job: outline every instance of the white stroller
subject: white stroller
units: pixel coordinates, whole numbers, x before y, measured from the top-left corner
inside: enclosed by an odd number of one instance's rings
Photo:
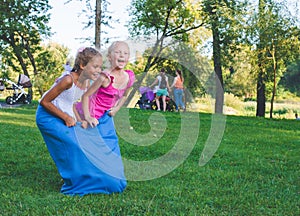
[[[11,96],[6,97],[6,103],[10,105],[11,105],[22,102],[22,103],[26,104],[30,104],[32,99],[32,96],[31,89],[28,92],[28,94],[25,90],[25,88],[30,88],[32,87],[31,81],[30,80],[26,75],[22,74],[20,74],[18,79],[18,83],[12,82],[11,80],[4,78],[0,78],[0,91],[4,91],[5,87],[4,82],[6,82],[11,86],[7,87],[6,88],[8,90],[13,90],[13,95]]]

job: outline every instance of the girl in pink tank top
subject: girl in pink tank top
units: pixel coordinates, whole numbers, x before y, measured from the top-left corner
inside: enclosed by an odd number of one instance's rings
[[[125,177],[124,169],[117,135],[113,120],[113,117],[123,105],[129,92],[129,89],[133,84],[135,77],[132,71],[124,69],[129,59],[129,48],[126,42],[118,41],[112,44],[108,50],[108,56],[111,66],[108,70],[101,72],[98,78],[82,96],[82,102],[77,104],[77,109],[81,114],[82,124],[75,127],[75,131],[78,139],[79,149],[91,163],[84,166],[84,170],[87,170],[84,176],[89,176],[82,181],[84,193],[103,193],[108,194],[117,192],[121,192],[127,187],[127,181]]]
[[[123,70],[129,60],[129,48],[127,43],[122,41],[116,41],[109,47],[108,52],[108,59],[111,63],[111,67],[107,70],[101,72],[99,78],[96,80],[82,97],[82,102],[76,104],[76,108],[77,112],[75,111],[77,117],[82,123],[82,127],[86,128],[89,126],[94,127],[99,124],[99,118],[101,118],[106,111],[109,111],[108,116],[114,116],[123,105],[127,97],[130,88],[133,84],[135,79],[134,73],[130,70]]]

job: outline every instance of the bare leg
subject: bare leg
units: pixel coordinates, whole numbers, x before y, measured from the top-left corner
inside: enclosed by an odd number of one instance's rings
[[[166,110],[166,96],[164,95],[162,96],[163,108],[164,113]]]
[[[160,110],[160,105],[159,98],[158,95],[155,99],[157,107],[157,110]]]

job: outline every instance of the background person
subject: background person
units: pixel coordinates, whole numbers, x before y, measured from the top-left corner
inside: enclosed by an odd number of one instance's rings
[[[173,82],[171,86],[172,89],[174,86],[174,97],[176,105],[176,110],[179,111],[179,105],[185,112],[185,105],[183,101],[184,93],[184,87],[183,82],[184,84],[184,78],[183,78],[181,70],[177,69],[176,72],[176,77],[175,77]]]
[[[170,91],[170,87],[168,82],[168,78],[165,73],[165,69],[163,67],[160,71],[160,73],[156,78],[154,82],[148,87],[151,88],[156,85],[155,90],[154,88],[154,93],[156,93],[155,102],[156,100],[157,110],[159,111],[161,110],[159,98],[160,99],[161,96],[161,100],[162,98],[163,111],[166,111],[166,106],[167,108],[166,101],[166,97],[169,95],[168,90]]]

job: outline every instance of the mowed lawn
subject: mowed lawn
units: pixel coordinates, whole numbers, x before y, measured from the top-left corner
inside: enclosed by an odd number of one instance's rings
[[[292,120],[276,120],[252,117],[230,116],[214,121],[214,115],[203,113],[163,113],[134,109],[123,109],[115,118],[116,127],[120,138],[120,145],[128,179],[128,185],[124,193],[108,195],[103,194],[71,197],[63,195],[59,192],[62,181],[51,158],[35,123],[36,102],[31,105],[0,109],[0,191],[0,215],[187,215],[300,215],[300,121]],[[211,155],[205,163],[199,164],[201,157]]]

